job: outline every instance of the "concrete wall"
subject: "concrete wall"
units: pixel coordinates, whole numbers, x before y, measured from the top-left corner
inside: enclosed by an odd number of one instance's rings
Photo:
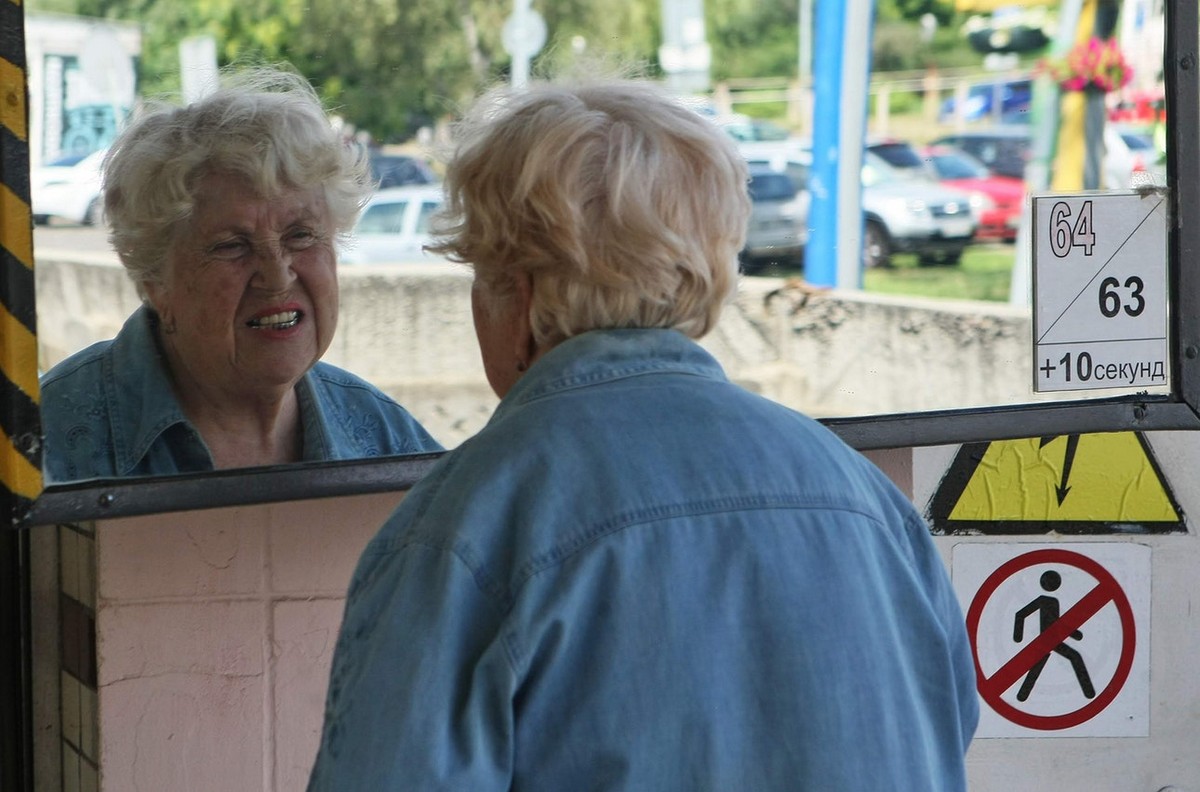
[[[747,278],[715,330],[701,342],[721,361],[730,377],[751,389],[816,417],[858,415],[1021,403],[1039,400],[1032,390],[1029,311],[1001,304],[904,299],[853,292],[814,292],[797,283],[777,279]],[[359,374],[397,398],[449,448],[471,435],[485,422],[496,402],[485,381],[470,318],[469,274],[465,268],[444,264],[348,266],[341,271],[341,309],[338,332],[325,359]],[[83,257],[40,250],[37,265],[39,341],[43,369],[93,341],[112,337],[138,303],[131,285],[111,256]]]

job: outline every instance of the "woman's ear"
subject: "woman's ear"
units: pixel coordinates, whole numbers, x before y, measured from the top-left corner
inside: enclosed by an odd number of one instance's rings
[[[160,281],[143,281],[141,285],[144,299],[158,316],[160,326],[167,332],[173,332],[174,326],[174,319],[170,307],[170,302],[167,298],[167,290],[165,284]]]
[[[533,297],[532,277],[523,273],[516,276],[514,287],[513,335],[515,359],[526,368],[541,354],[533,335],[531,313]]]

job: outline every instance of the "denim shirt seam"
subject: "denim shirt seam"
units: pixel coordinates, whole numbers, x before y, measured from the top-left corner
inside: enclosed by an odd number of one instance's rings
[[[851,502],[835,498],[815,499],[810,495],[778,494],[774,495],[740,495],[656,505],[618,513],[565,537],[553,547],[515,564],[511,587],[488,573],[486,561],[474,553],[470,542],[458,535],[450,541],[440,541],[421,531],[408,532],[368,549],[364,555],[379,557],[400,552],[411,545],[451,554],[465,567],[480,592],[494,600],[502,617],[507,618],[525,586],[536,577],[558,566],[597,542],[631,528],[671,519],[752,509],[799,509],[807,511],[835,510],[859,515],[877,524],[882,523],[878,515]],[[524,653],[515,643],[515,637],[507,634],[503,642],[514,671],[522,666]],[[432,492],[422,499],[422,505],[412,517],[411,524],[419,524],[428,510],[427,505],[438,499]],[[440,488],[448,471],[444,467],[437,481],[429,481],[433,487]]]
[[[715,498],[654,505],[619,513],[566,537],[552,548],[527,559],[516,568],[514,591],[520,590],[529,580],[558,565],[597,541],[630,528],[665,520],[748,510],[788,510],[819,511],[832,510],[857,514],[875,523],[881,522],[877,514],[848,502],[842,502],[832,499],[825,501],[816,500],[810,496],[794,495],[737,495]]]
[[[621,381],[654,374],[675,374],[719,381],[723,378],[709,366],[688,366],[675,363],[658,363],[603,370],[584,375],[573,375],[558,377],[536,385],[513,402],[513,406],[528,404],[558,394],[598,384]]]

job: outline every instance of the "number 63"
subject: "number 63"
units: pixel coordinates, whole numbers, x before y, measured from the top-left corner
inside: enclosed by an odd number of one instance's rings
[[[1132,290],[1127,298],[1130,304],[1122,305],[1122,297],[1116,290],[1121,285],[1118,279],[1114,277],[1107,277],[1101,282],[1099,290],[1099,307],[1102,314],[1108,318],[1113,318],[1123,309],[1126,314],[1132,317],[1136,317],[1142,313],[1145,307],[1145,300],[1142,296],[1144,285],[1140,277],[1132,276],[1124,282],[1124,288]]]

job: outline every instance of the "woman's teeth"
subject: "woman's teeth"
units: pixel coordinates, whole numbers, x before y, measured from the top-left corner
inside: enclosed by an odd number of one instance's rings
[[[300,320],[301,315],[299,311],[284,311],[250,320],[247,324],[252,328],[261,329],[287,329],[296,325]]]

